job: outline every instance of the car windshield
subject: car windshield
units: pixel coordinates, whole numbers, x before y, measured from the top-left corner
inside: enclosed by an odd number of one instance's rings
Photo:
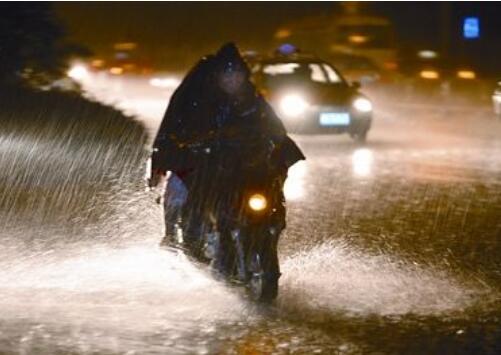
[[[262,71],[268,83],[272,83],[286,81],[288,80],[302,82],[310,82],[330,84],[341,84],[345,82],[343,80],[336,70],[329,65],[324,63],[309,63],[289,62],[287,63],[279,63],[265,64],[262,69]]]

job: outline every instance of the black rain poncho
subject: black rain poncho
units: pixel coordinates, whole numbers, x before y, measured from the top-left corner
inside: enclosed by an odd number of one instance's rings
[[[287,135],[283,124],[263,97],[257,93],[249,78],[249,70],[234,44],[227,44],[220,49],[217,54],[202,58],[190,71],[172,96],[154,143],[152,158],[152,168],[161,171],[172,171],[184,180],[197,169],[199,158],[188,147],[196,143],[228,136],[263,137],[270,140],[275,148],[274,161],[285,174],[289,167],[305,157],[297,146]],[[217,85],[217,75],[226,70],[243,70],[246,74],[245,86],[236,97],[230,97],[222,92]]]

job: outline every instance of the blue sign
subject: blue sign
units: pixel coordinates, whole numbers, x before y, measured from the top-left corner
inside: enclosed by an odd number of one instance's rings
[[[463,34],[464,38],[469,39],[475,39],[479,38],[480,34],[480,22],[478,17],[468,17],[464,19],[463,26]]]

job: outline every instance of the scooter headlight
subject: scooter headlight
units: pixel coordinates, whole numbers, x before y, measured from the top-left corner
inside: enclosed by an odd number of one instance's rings
[[[260,194],[254,194],[249,198],[248,203],[249,207],[254,211],[262,211],[266,208],[268,203],[266,197]]]
[[[309,105],[307,101],[301,96],[296,94],[290,94],[283,97],[280,102],[280,109],[283,114],[288,117],[295,117],[299,116],[305,112]]]

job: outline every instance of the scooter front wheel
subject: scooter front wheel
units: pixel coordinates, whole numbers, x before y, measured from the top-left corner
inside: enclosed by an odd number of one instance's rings
[[[251,272],[250,279],[248,285],[248,291],[250,296],[253,301],[264,303],[271,303],[278,297],[278,281],[280,274],[275,270],[277,269],[265,261],[260,254],[257,253],[253,255],[250,268]],[[267,265],[272,267],[264,267]]]

